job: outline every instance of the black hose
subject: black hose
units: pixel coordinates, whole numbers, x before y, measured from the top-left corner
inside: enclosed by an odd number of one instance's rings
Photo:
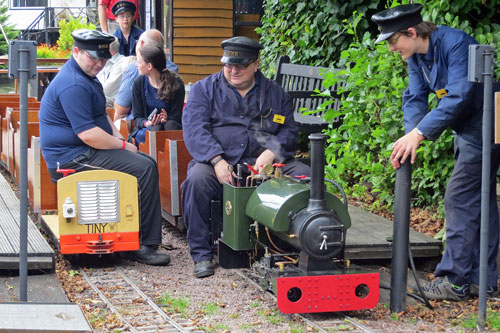
[[[423,291],[416,273],[416,271],[410,245],[409,247],[408,245],[408,256],[410,263],[411,268],[417,287],[422,297],[423,302],[428,308],[433,309],[433,307],[428,300]]]
[[[425,300],[421,297],[413,293],[409,292],[406,293],[406,294],[411,297],[421,302],[421,303],[425,303]],[[380,283],[380,288],[383,289],[391,290],[391,287],[389,285],[381,284]]]
[[[325,181],[326,181],[338,188],[342,196],[345,207],[348,208],[348,204],[347,197],[341,185],[334,181],[330,179],[326,179],[325,177]]]

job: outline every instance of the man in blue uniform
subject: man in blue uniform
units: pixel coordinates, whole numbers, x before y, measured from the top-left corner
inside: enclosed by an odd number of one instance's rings
[[[195,262],[194,275],[199,278],[214,275],[213,255],[210,240],[210,201],[222,199],[222,182],[233,184],[235,175],[233,171],[237,164],[247,163],[260,171],[263,165],[278,162],[287,163],[283,170],[286,175],[310,175],[309,167],[293,159],[298,137],[298,125],[294,122],[291,98],[278,84],[264,77],[258,69],[259,63],[258,55],[261,45],[247,37],[235,37],[221,42],[224,53],[221,62],[225,64],[222,71],[195,83],[192,88],[183,115],[183,130],[185,143],[193,159],[189,164],[187,178],[181,186],[182,194],[183,215],[187,226],[187,238],[192,258]]]
[[[119,1],[112,6],[112,11],[115,16],[119,26],[114,33],[120,42],[119,53],[125,56],[136,55],[135,48],[137,41],[144,31],[133,24],[134,20],[133,18],[136,10],[136,5],[129,1]]]
[[[456,161],[452,175],[448,183],[445,196],[446,246],[444,254],[435,271],[436,279],[424,288],[427,297],[435,299],[466,300],[471,295],[477,296],[479,279],[479,253],[482,152],[482,126],[483,86],[468,82],[468,46],[478,42],[462,31],[422,21],[420,4],[409,4],[394,7],[373,15],[372,20],[379,25],[381,32],[377,42],[387,40],[390,50],[398,53],[408,62],[409,86],[403,95],[403,108],[406,134],[395,142],[390,159],[393,167],[397,169],[408,158],[415,162],[417,148],[423,139],[435,140],[447,128],[452,128],[455,136],[455,155]],[[498,211],[496,203],[496,175],[500,160],[500,153],[498,147],[492,146],[491,165],[487,292],[490,297],[498,294],[497,284],[498,270],[496,262],[499,238]],[[428,95],[432,91],[439,99],[438,106],[428,112]]]
[[[170,260],[169,256],[156,251],[157,245],[161,243],[162,235],[157,163],[150,157],[137,151],[136,146],[125,141],[113,125],[105,110],[106,101],[102,86],[96,76],[110,58],[109,45],[113,40],[113,36],[102,32],[80,29],[72,33],[75,42],[70,60],[63,66],[43,96],[39,115],[41,148],[51,176],[55,183],[62,175],[56,172],[57,168],[72,169],[79,171],[95,169],[106,169],[124,172],[134,176],[138,179],[140,219],[140,249],[129,254],[130,259],[152,265],[166,265]]]

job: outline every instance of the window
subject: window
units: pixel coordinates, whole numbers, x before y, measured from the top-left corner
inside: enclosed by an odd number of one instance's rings
[[[47,7],[48,5],[48,0],[12,0],[12,8],[27,7]]]

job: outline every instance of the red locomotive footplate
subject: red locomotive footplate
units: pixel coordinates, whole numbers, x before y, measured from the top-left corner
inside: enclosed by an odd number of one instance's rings
[[[347,311],[366,309],[372,308],[377,304],[379,297],[379,273],[354,273],[351,274],[309,276],[283,277],[277,278],[277,304],[280,311],[284,313],[303,313],[324,312]]]
[[[115,233],[101,233],[65,235],[61,235],[60,240],[60,250],[62,254],[78,254],[82,253],[91,254],[107,254],[120,251],[130,251],[139,249],[139,232],[117,232]]]

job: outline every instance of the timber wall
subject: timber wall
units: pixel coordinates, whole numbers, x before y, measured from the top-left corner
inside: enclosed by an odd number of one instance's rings
[[[222,41],[233,36],[233,0],[177,0],[173,2],[173,61],[179,66],[179,74],[183,79],[185,84],[193,83],[209,75],[217,72],[222,69],[220,59],[223,53],[220,45]]]

